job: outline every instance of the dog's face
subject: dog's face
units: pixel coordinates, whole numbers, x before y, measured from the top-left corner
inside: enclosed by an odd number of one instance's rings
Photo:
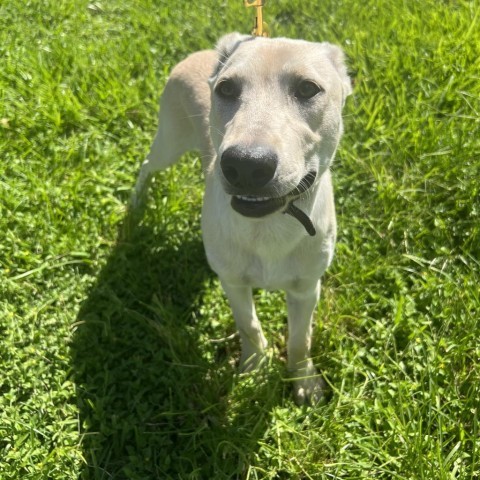
[[[226,192],[232,196],[232,207],[245,216],[260,217],[284,208],[287,199],[306,191],[318,176],[330,165],[342,132],[342,109],[346,96],[351,93],[350,79],[347,74],[342,51],[332,44],[283,39],[269,39],[231,34],[222,38],[217,46],[219,62],[210,80],[211,92],[211,110],[210,119],[211,137],[217,156],[213,173],[219,177]]]

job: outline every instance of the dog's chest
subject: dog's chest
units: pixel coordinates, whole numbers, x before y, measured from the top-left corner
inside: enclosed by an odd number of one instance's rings
[[[297,281],[300,275],[300,271],[286,259],[276,259],[261,257],[257,255],[247,255],[243,257],[246,261],[242,267],[239,268],[242,283],[256,287],[270,290],[283,289],[288,289]]]
[[[267,245],[230,243],[229,248],[210,248],[206,245],[207,257],[212,268],[222,279],[234,284],[238,284],[271,290],[288,290],[295,287],[301,281],[305,279],[319,279],[330,262],[333,254],[333,242],[324,243],[323,249],[318,242],[313,247],[308,245],[298,245],[295,249],[288,251],[281,251],[278,244],[272,243]]]

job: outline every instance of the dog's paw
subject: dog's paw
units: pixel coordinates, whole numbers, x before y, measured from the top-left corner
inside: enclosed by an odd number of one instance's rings
[[[309,368],[302,368],[290,373],[293,380],[293,393],[296,404],[300,406],[305,404],[313,406],[325,403],[327,399],[328,386],[322,375],[318,373],[314,367],[310,366]]]
[[[325,402],[327,397],[327,385],[324,379],[319,374],[317,378],[313,378],[298,380],[294,380],[294,397],[296,404],[300,406],[305,404],[313,406],[321,404]]]

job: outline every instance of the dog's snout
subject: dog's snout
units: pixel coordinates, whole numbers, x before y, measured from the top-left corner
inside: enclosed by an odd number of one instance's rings
[[[261,188],[265,186],[274,178],[278,162],[278,158],[275,152],[267,147],[259,146],[247,148],[240,146],[231,146],[224,151],[221,157],[220,165],[225,179],[234,187],[245,190]]]

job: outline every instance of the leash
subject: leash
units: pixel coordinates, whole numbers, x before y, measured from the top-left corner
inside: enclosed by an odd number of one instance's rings
[[[256,14],[254,26],[251,33],[253,36],[269,37],[269,29],[267,24],[263,20],[263,12],[262,10],[266,0],[244,0],[245,7],[256,7]]]

